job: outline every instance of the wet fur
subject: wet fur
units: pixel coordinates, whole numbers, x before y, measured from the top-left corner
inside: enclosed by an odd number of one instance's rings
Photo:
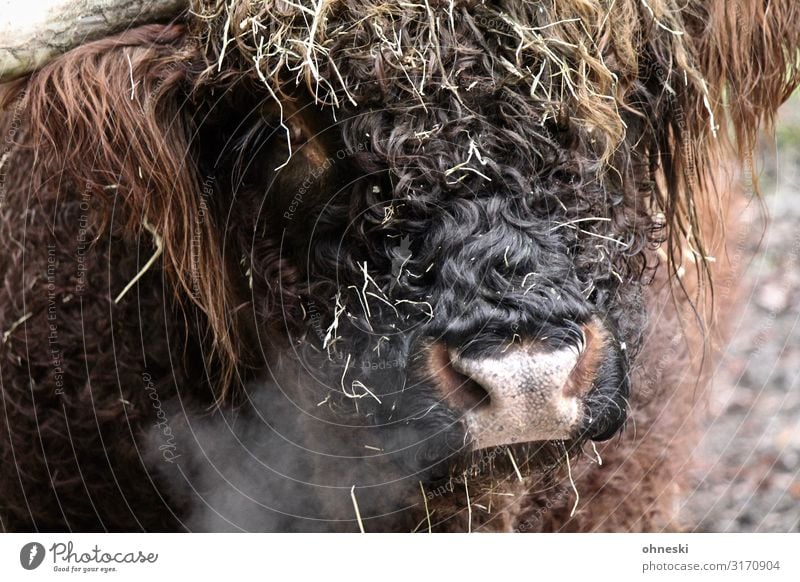
[[[710,141],[699,78],[709,78],[710,101],[720,121],[725,85],[746,88],[762,73],[723,49],[728,28],[713,28],[707,36],[689,17],[678,23],[669,2],[650,2],[666,25],[692,33],[683,42],[648,20],[639,3],[621,2],[620,16],[638,35],[614,34],[615,41],[642,38],[643,46],[615,46],[608,34],[598,30],[602,50],[623,83],[615,88],[618,108],[592,101],[525,101],[526,84],[495,72],[494,56],[515,53],[483,39],[495,52],[475,43],[478,3],[456,2],[463,14],[443,53],[448,68],[461,64],[460,94],[430,86],[429,94],[439,101],[422,111],[403,83],[390,83],[380,76],[392,66],[391,55],[333,55],[360,108],[342,105],[337,120],[277,71],[273,90],[308,128],[292,164],[278,175],[272,169],[285,162],[280,118],[272,95],[251,68],[247,45],[232,46],[221,74],[214,74],[215,48],[225,16],[192,25],[147,26],[91,43],[3,90],[1,523],[5,530],[168,530],[203,526],[191,521],[191,483],[202,459],[186,454],[187,480],[159,460],[156,402],[187,452],[193,443],[186,424],[221,428],[220,419],[264,408],[303,363],[320,374],[333,399],[324,413],[364,423],[364,429],[387,410],[365,398],[358,412],[336,389],[346,353],[373,357],[376,339],[398,321],[409,331],[388,347],[381,360],[397,361],[416,389],[400,400],[394,370],[371,373],[414,419],[437,401],[415,356],[427,336],[482,354],[507,343],[511,329],[554,345],[579,342],[579,326],[599,315],[628,353],[618,355],[632,372],[633,390],[629,426],[620,436],[599,448],[602,469],[578,453],[581,443],[554,443],[513,449],[528,481],[519,485],[507,459],[496,454],[486,463],[461,455],[463,435],[454,412],[441,408],[424,417],[420,433],[438,436],[385,470],[421,471],[419,479],[395,492],[408,511],[387,521],[373,522],[380,529],[413,529],[426,517],[415,487],[447,494],[431,496],[439,530],[650,530],[677,527],[674,512],[700,394],[695,353],[714,354],[704,258],[723,248],[713,229],[728,206],[720,178],[707,170],[732,151]],[[376,302],[372,318],[360,314],[356,296],[344,294],[353,317],[342,319],[337,357],[328,358],[325,336],[342,282],[361,285],[365,261],[380,288],[405,302],[391,309]],[[783,1],[753,20],[771,42],[755,42],[753,61],[785,64],[797,38],[797,8]],[[728,144],[744,156],[763,117],[768,119],[797,80],[797,73],[748,94],[753,100],[731,114],[737,139]],[[283,214],[314,152],[351,151],[346,160],[325,174],[303,203],[317,211],[282,221]],[[481,178],[469,174],[455,186],[447,173],[464,160],[473,136],[491,163],[479,168],[498,185],[490,192]],[[532,15],[513,2],[502,3],[520,22],[567,20],[595,2],[560,3],[556,14]],[[411,235],[408,275],[398,285],[395,265],[396,240]],[[675,277],[689,239],[702,255],[679,282]],[[162,256],[116,304],[113,300],[140,271],[162,240]],[[574,498],[564,474],[564,456],[571,454],[573,476],[583,501],[571,518]],[[344,23],[363,10],[361,3],[330,3],[332,13]],[[587,216],[608,218],[582,230],[551,227]],[[590,87],[611,90],[610,81],[596,60]],[[493,513],[485,516],[472,503],[488,504],[487,491],[514,493],[498,497]],[[520,286],[529,272],[544,273],[538,287],[526,294]],[[581,32],[568,21],[546,33],[570,38]],[[597,235],[626,241],[596,253]],[[690,84],[657,71],[691,71]],[[423,146],[416,134],[444,124]],[[432,318],[416,303],[435,296]],[[408,22],[405,28],[423,38],[426,25]],[[663,92],[670,78],[680,92],[676,99]],[[544,126],[520,122],[552,113]],[[385,223],[385,207],[397,205],[395,219]],[[667,259],[659,261],[655,248],[665,240]],[[475,515],[467,525],[467,486]],[[308,318],[309,301],[323,325]],[[309,529],[288,521],[280,529]]]

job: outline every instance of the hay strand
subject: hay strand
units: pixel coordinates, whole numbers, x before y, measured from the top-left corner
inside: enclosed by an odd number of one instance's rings
[[[143,222],[144,229],[152,235],[156,248],[154,253],[146,263],[127,285],[123,289],[113,301],[116,305],[155,263],[161,256],[164,250],[164,242],[162,238],[150,223],[145,220]]]
[[[351,498],[359,528],[361,534],[365,533],[365,529],[363,523],[357,499],[355,493],[355,485],[352,485],[350,492]]]
[[[427,498],[422,482],[420,481],[419,483],[424,505],[426,516],[428,531],[428,533],[432,533],[431,517],[430,514]]]

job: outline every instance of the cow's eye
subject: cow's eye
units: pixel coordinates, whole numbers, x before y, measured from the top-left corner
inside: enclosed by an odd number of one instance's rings
[[[290,120],[285,123],[288,128],[289,139],[293,148],[303,145],[307,140],[307,135],[301,123],[297,120]]]
[[[279,144],[286,144],[290,142],[293,152],[308,141],[310,137],[308,129],[304,124],[301,118],[297,114],[289,119],[282,119],[278,116],[267,118],[265,123],[272,129],[271,134],[273,141]]]

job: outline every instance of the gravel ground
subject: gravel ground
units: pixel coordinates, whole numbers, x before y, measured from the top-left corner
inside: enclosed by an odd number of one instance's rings
[[[696,451],[701,464],[695,474],[696,488],[683,508],[687,520],[699,524],[698,531],[725,532],[775,532],[800,531],[800,191],[800,94],[784,106],[778,121],[777,140],[763,146],[764,174],[762,185],[771,220],[761,239],[762,229],[754,228],[749,234],[744,255],[754,255],[743,283],[748,291],[743,308],[727,315],[734,326],[734,338],[714,378],[709,422]]]

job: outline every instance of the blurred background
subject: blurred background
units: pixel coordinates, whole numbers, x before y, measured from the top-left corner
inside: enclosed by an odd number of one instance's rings
[[[800,95],[799,91],[783,107],[779,115],[775,137],[765,138],[760,150],[760,183],[769,217],[766,229],[758,219],[741,242],[747,262],[743,285],[745,302],[734,312],[721,314],[732,327],[733,340],[714,376],[709,420],[696,451],[699,465],[693,476],[695,488],[682,510],[688,521],[699,524],[697,531],[726,532],[800,532]],[[761,212],[756,202],[748,212]]]

